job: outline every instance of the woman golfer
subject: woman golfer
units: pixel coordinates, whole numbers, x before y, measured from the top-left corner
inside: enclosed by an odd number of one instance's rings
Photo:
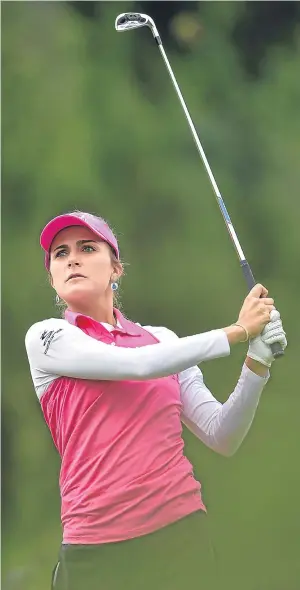
[[[34,324],[26,334],[26,347],[33,381],[43,414],[61,458],[60,486],[63,535],[58,562],[53,573],[52,588],[66,590],[178,590],[191,583],[200,589],[213,588],[214,563],[211,555],[206,510],[201,494],[201,485],[194,477],[192,466],[185,456],[182,429],[182,422],[206,445],[218,453],[228,456],[236,451],[250,427],[273,360],[269,345],[279,341],[285,349],[287,343],[279,314],[263,285],[256,285],[246,298],[233,325],[180,339],[168,328],[143,326],[124,317],[114,304],[114,294],[123,271],[117,241],[110,228],[100,217],[76,211],[52,219],[41,233],[41,245],[45,252],[45,263],[52,286],[67,308],[63,319],[50,318]],[[228,355],[232,346],[249,339],[249,350],[235,389],[224,404],[219,403],[204,384],[202,373],[197,366],[201,362]]]

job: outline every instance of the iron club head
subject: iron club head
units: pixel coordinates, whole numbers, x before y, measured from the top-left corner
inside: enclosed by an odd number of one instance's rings
[[[139,13],[123,13],[118,15],[115,22],[115,29],[119,32],[123,32],[132,29],[140,28],[146,26],[147,26],[151,29],[153,34],[157,34],[154,22],[152,18],[145,14]]]

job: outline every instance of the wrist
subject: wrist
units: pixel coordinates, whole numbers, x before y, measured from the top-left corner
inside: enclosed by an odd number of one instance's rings
[[[247,356],[245,360],[245,363],[248,368],[254,373],[258,375],[258,376],[265,377],[268,375],[269,371],[269,367],[258,361],[251,358],[251,357]]]
[[[224,332],[226,333],[228,340],[231,345],[243,342],[246,342],[246,338],[247,334],[245,328],[240,325],[239,325],[234,324],[227,327],[223,328]]]

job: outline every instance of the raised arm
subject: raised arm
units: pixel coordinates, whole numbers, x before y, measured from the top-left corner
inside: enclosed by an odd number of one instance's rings
[[[98,380],[121,380],[128,379],[143,380],[165,376],[177,373],[202,361],[229,355],[230,351],[229,341],[225,332],[221,329],[183,338],[176,338],[171,341],[135,348],[116,347],[97,341],[66,321],[58,319],[50,319],[33,325],[26,334],[25,343],[32,375],[36,384],[44,383],[46,375],[76,378]]]

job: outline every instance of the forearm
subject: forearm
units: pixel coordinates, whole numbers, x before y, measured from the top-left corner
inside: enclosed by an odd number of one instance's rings
[[[210,439],[217,451],[227,456],[233,455],[239,447],[247,434],[253,421],[259,402],[262,392],[267,380],[250,371],[248,367],[244,366],[237,384],[233,392],[225,403],[219,409],[211,421],[209,432]]]
[[[268,378],[263,378],[252,372],[248,367],[244,366],[234,391],[224,404],[217,401],[204,383],[201,371],[196,367],[180,374],[181,393],[183,404],[183,421],[186,425],[202,442],[215,451],[226,456],[232,455],[240,445],[245,437],[252,423],[263,388]]]
[[[135,363],[132,357],[132,370],[134,375],[132,378],[142,379],[157,378],[173,374],[177,374],[187,368],[205,361],[226,356],[230,354],[230,347],[227,339],[224,335],[222,330],[212,330],[212,331],[197,335],[180,338],[171,342],[159,343],[154,346],[148,346],[140,348],[139,350],[135,349]],[[125,364],[123,369],[127,370]]]

